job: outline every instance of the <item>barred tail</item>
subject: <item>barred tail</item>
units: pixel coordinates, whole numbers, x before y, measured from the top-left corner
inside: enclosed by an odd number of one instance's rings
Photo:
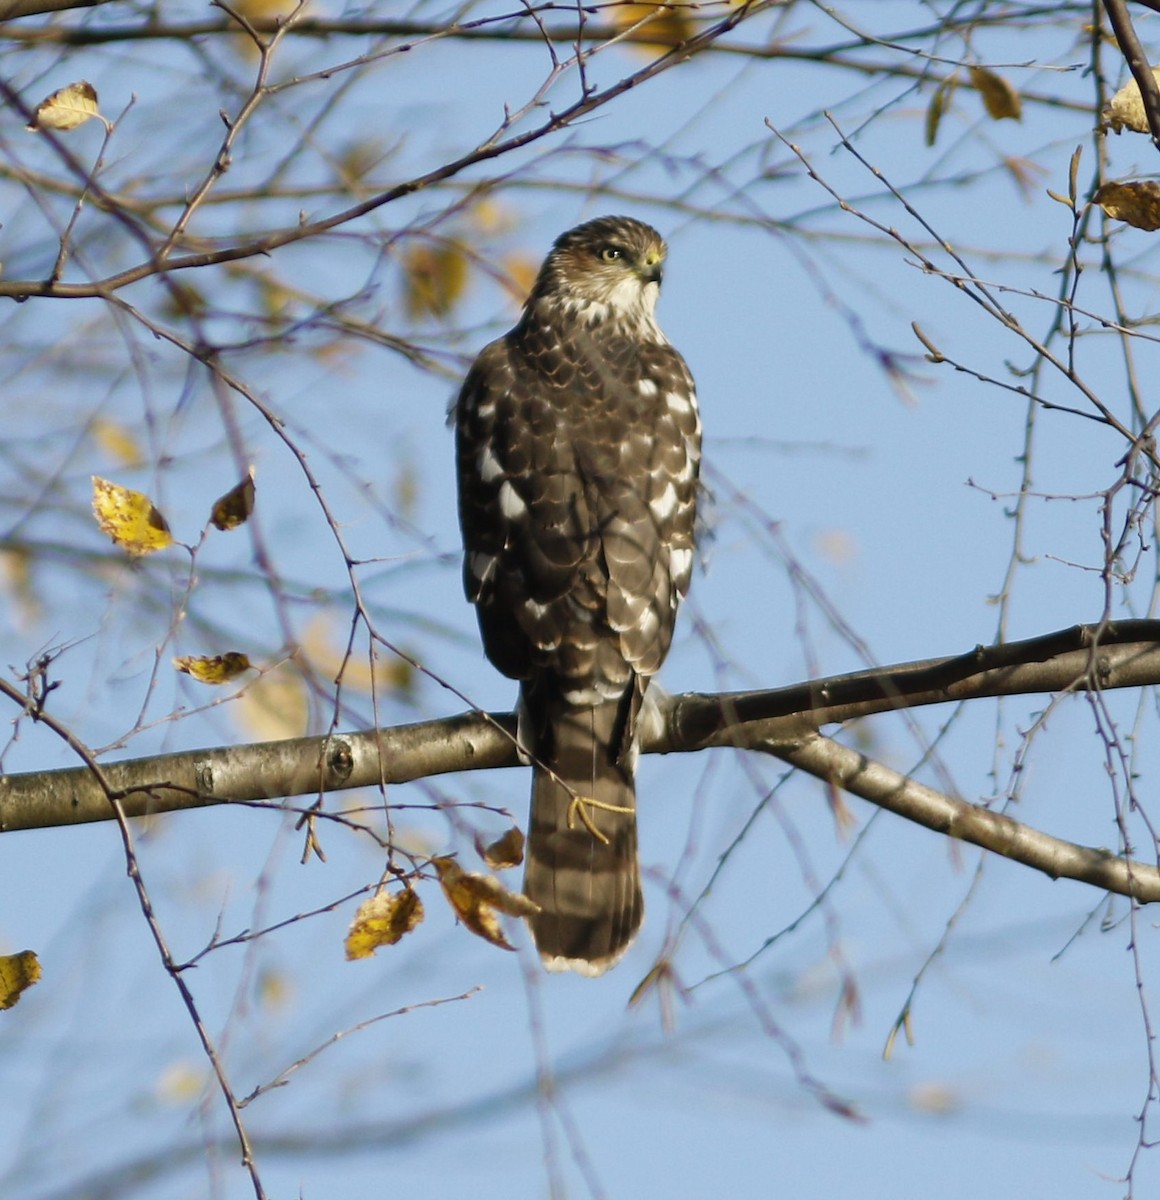
[[[538,757],[558,778],[537,766],[534,770],[524,891],[542,910],[531,922],[535,943],[548,970],[573,970],[592,977],[603,973],[620,959],[637,933],[643,916],[638,856],[632,756],[621,753],[627,716],[625,702],[609,701],[592,708],[575,708],[553,703]]]

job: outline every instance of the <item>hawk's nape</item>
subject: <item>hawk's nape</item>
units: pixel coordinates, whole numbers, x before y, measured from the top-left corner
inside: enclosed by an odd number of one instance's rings
[[[537,946],[548,968],[600,974],[620,958],[639,929],[643,910],[638,867],[634,777],[638,717],[646,688],[668,652],[678,606],[691,575],[701,432],[692,378],[681,356],[670,345],[653,317],[666,247],[654,229],[629,217],[605,217],[579,226],[558,238],[543,265],[518,325],[482,351],[465,380],[456,408],[459,509],[465,547],[464,586],[477,611],[486,654],[498,669],[521,683],[519,740],[534,769],[525,890],[542,910],[531,922]]]

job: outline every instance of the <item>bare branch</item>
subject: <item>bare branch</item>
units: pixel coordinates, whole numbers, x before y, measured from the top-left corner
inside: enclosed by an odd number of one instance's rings
[[[1139,620],[1104,626],[1078,626],[1026,641],[977,648],[965,654],[817,680],[770,691],[716,695],[687,694],[661,700],[662,729],[644,737],[644,752],[673,753],[728,746],[767,752],[929,829],[979,845],[1053,876],[1073,878],[1148,902],[1160,900],[1160,870],[1058,839],[968,802],[935,791],[818,734],[816,728],[886,711],[986,697],[1135,687],[1160,684],[1160,620]],[[112,819],[114,802],[127,817],[228,803],[262,803],[282,798],[407,782],[439,774],[517,766],[514,714],[465,713],[451,718],[379,730],[200,750],[74,769],[0,777],[0,833]],[[0,681],[0,690],[39,719],[48,719],[13,685]]]
[[[793,744],[772,743],[766,748],[777,757],[878,806],[939,833],[983,847],[1051,877],[1078,880],[1146,903],[1160,901],[1160,871],[1154,866],[1118,857],[1109,850],[1090,848],[1050,836],[1004,814],[938,792],[818,733]]]

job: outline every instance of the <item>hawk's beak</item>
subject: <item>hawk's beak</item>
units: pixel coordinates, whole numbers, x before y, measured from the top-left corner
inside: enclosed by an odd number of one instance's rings
[[[647,261],[643,264],[639,273],[641,278],[644,283],[655,283],[659,285],[662,281],[663,275],[663,262],[659,259],[655,261]]]

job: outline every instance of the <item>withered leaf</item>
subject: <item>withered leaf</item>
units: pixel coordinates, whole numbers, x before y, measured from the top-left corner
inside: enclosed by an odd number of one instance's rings
[[[1022,112],[1022,102],[1019,93],[1008,80],[982,67],[972,66],[969,70],[970,81],[982,98],[987,114],[994,120],[1008,119],[1021,120]]]
[[[539,907],[523,895],[507,891],[494,877],[464,871],[452,857],[435,857],[431,862],[438,873],[444,893],[460,921],[472,932],[494,945],[507,950],[515,950],[503,935],[499,924],[497,912],[519,917],[532,916],[539,912]]]
[[[1094,195],[1093,202],[1100,206],[1107,215],[1137,228],[1148,231],[1160,230],[1160,181],[1132,181],[1126,183],[1112,182],[1102,185]]]
[[[38,105],[31,121],[26,128],[33,132],[47,129],[57,131],[68,131],[93,118],[99,119],[110,129],[110,124],[99,112],[97,92],[87,81],[79,81],[53,93]]]
[[[1135,78],[1131,78],[1109,101],[1101,112],[1100,128],[1109,129],[1118,134],[1124,129],[1135,132],[1146,134],[1150,132],[1142,96],[1139,86]],[[1153,76],[1160,85],[1160,67],[1151,67]]]
[[[477,841],[477,849],[484,861],[494,870],[510,869],[523,863],[525,840],[523,832],[516,826],[512,826],[506,833],[489,844],[483,846]]]
[[[253,512],[255,501],[255,468],[251,465],[245,478],[229,491],[215,501],[211,511],[211,521],[215,528],[222,531],[229,531],[243,524]]]
[[[393,895],[384,890],[364,901],[356,912],[345,941],[346,959],[351,960],[369,957],[381,946],[394,945],[410,932],[423,920],[424,910],[418,894],[409,887]]]

